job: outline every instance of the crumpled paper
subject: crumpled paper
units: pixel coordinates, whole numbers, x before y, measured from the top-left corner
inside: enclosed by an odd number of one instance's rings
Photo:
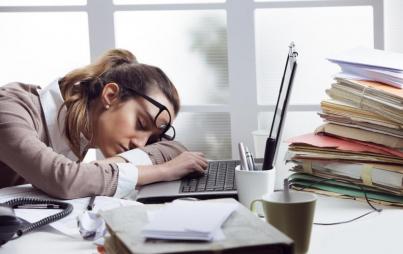
[[[106,234],[107,231],[105,222],[100,215],[94,212],[90,211],[85,211],[84,213],[80,215],[77,219],[79,231],[81,235],[85,240],[89,240],[93,241],[98,239],[102,237]]]

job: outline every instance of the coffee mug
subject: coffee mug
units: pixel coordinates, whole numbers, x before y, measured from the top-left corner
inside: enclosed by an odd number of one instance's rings
[[[308,251],[313,221],[316,202],[316,196],[310,193],[293,191],[281,191],[279,192],[275,192],[265,195],[260,199],[254,200],[251,204],[250,209],[254,211],[256,202],[259,202],[262,204],[266,221],[281,231],[294,240],[295,248],[295,253],[305,253]]]
[[[275,167],[270,170],[261,171],[263,170],[251,171],[241,170],[239,164],[235,169],[235,179],[237,187],[238,197],[239,202],[249,209],[252,201],[260,198],[264,195],[268,193],[272,193],[274,189],[275,181]],[[263,210],[261,207],[257,207],[257,213],[263,216]],[[262,169],[262,164],[256,164],[257,169]]]

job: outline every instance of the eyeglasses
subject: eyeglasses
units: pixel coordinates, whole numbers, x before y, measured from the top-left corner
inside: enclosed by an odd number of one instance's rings
[[[172,119],[171,115],[168,109],[163,105],[145,94],[139,92],[133,89],[129,88],[128,88],[130,91],[142,97],[151,103],[158,108],[159,108],[159,113],[155,116],[154,121],[155,126],[161,131],[161,132],[159,136],[159,140],[165,139],[170,141],[175,139],[176,133],[175,128],[171,125]],[[169,119],[168,123],[165,122],[165,119]],[[151,140],[150,139],[149,144]]]

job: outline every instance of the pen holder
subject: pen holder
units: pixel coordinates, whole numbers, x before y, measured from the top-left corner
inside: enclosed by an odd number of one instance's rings
[[[239,164],[235,169],[235,179],[237,187],[238,194],[238,198],[239,202],[249,209],[252,201],[256,199],[260,199],[263,195],[274,192],[275,178],[275,166],[270,170],[263,170],[252,171],[240,170]],[[261,216],[263,216],[263,210],[261,204],[257,204],[256,208],[257,213]],[[257,168],[261,170],[262,164],[256,164]]]

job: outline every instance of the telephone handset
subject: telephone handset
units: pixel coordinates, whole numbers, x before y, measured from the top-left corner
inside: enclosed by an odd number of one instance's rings
[[[4,244],[10,240],[17,238],[24,234],[65,217],[72,212],[73,208],[71,204],[64,202],[53,200],[46,200],[34,198],[17,198],[0,204],[0,246]],[[34,223],[30,223],[16,216],[14,210],[19,208],[40,209],[63,209],[60,212],[42,219]]]

